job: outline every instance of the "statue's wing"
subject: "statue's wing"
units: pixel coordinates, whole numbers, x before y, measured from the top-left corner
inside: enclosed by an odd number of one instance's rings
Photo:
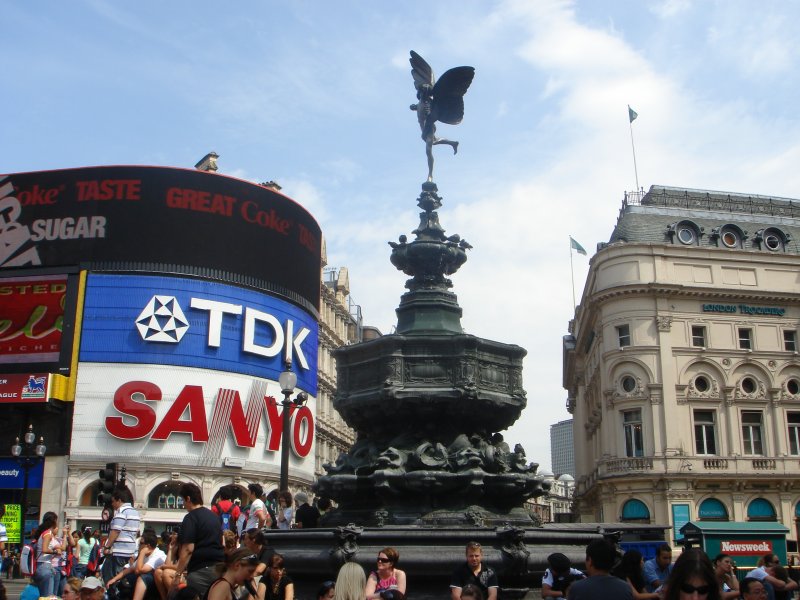
[[[453,68],[444,73],[436,83],[433,89],[433,100],[430,115],[434,120],[453,125],[460,123],[463,118],[464,110],[463,97],[473,80],[475,71],[473,67],[462,66]]]
[[[433,86],[435,81],[432,69],[428,63],[418,54],[413,49],[410,53],[410,63],[412,67],[412,71],[411,72],[414,80],[415,88],[419,89],[421,85],[426,84]]]

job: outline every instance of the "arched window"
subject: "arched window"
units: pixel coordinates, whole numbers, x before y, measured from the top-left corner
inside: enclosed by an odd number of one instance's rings
[[[98,496],[100,492],[100,480],[98,479],[86,487],[80,497],[80,506],[90,506],[94,507],[103,505],[98,502]]]
[[[701,503],[698,510],[699,519],[703,520],[729,521],[729,518],[727,509],[722,502],[715,498],[708,498]]]
[[[168,481],[157,485],[149,494],[147,504],[148,508],[163,509],[184,510],[183,498],[181,498],[179,492],[182,482],[176,481]]]
[[[776,521],[777,518],[775,510],[772,504],[767,500],[763,498],[756,498],[748,505],[747,512],[748,520],[755,521]]]
[[[623,506],[621,520],[624,521],[632,521],[644,523],[650,523],[650,515],[649,510],[643,502],[637,499],[632,499],[625,502]]]

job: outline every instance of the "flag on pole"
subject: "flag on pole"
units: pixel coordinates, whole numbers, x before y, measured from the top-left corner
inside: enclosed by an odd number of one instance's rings
[[[586,250],[575,240],[570,236],[570,243],[571,249],[573,249],[579,254],[586,256],[587,254]]]
[[[638,117],[638,113],[631,108],[628,104],[629,122],[631,123]]]

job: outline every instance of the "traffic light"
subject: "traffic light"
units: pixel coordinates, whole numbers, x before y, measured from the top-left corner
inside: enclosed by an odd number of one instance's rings
[[[111,501],[111,496],[116,484],[117,472],[117,463],[107,463],[105,468],[99,471],[99,476],[100,480],[99,485],[98,504],[109,505]]]

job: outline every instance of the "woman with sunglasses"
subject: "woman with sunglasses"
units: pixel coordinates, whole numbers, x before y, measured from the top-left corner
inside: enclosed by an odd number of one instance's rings
[[[218,566],[218,579],[211,584],[203,600],[234,600],[239,597],[236,591],[239,586],[252,587],[251,581],[258,562],[257,556],[247,549],[241,549],[225,557],[225,562]]]
[[[663,600],[721,600],[721,592],[711,562],[703,551],[699,549],[689,549],[684,551],[675,563],[666,585],[666,592]]]
[[[367,580],[365,590],[366,600],[380,600],[382,591],[389,590],[396,590],[405,596],[406,592],[406,576],[405,572],[395,567],[399,559],[399,553],[394,548],[388,547],[380,551],[377,558],[377,570],[371,572]]]
[[[258,586],[256,600],[294,600],[294,585],[292,580],[288,575],[284,566],[283,556],[275,552],[270,559],[266,573],[261,579]]]

